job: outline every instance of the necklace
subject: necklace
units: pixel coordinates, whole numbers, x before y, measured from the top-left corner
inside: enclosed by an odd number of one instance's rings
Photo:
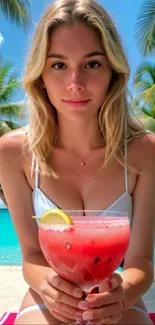
[[[81,166],[86,166],[86,162],[85,161],[80,159],[75,153],[69,150],[67,150],[67,151],[76,157],[80,162]]]
[[[80,162],[81,166],[84,166],[82,167],[86,166],[86,161],[90,155],[90,153],[86,158],[86,160],[81,159],[72,151],[68,149],[67,150],[67,151],[76,157]],[[99,149],[103,148],[103,144],[101,147],[96,147],[96,150],[98,148]]]
[[[80,165],[83,167],[86,166],[87,163],[86,162],[88,158],[91,154],[87,154],[89,155],[84,160],[79,158],[73,151],[68,149],[61,146],[61,147],[67,151],[67,152],[71,154],[77,159],[80,161]],[[103,142],[101,146],[97,146],[93,149],[102,149],[104,147],[104,143]],[[57,137],[56,136],[54,147],[57,141]]]

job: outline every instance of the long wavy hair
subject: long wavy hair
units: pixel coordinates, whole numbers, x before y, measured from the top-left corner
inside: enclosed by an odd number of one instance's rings
[[[71,24],[77,21],[81,21],[85,23],[96,31],[109,62],[112,68],[112,77],[109,88],[99,112],[98,119],[99,123],[99,127],[102,133],[106,146],[106,154],[102,165],[105,166],[114,158],[118,160],[123,166],[127,165],[124,155],[124,142],[126,136],[128,141],[145,133],[144,128],[132,113],[129,107],[127,99],[127,84],[130,72],[129,67],[121,42],[120,38],[114,24],[105,9],[95,0],[56,0],[53,4],[48,7],[37,26],[32,43],[32,47],[27,60],[26,69],[24,79],[24,87],[29,99],[29,125],[27,143],[29,150],[34,153],[38,160],[40,173],[50,176],[50,175],[57,176],[53,168],[50,164],[48,158],[55,144],[57,133],[57,116],[56,111],[49,99],[46,90],[42,84],[42,74],[46,61],[50,37],[55,28],[65,24]]]

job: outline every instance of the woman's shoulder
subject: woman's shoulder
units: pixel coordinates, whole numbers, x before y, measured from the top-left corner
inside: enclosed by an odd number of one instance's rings
[[[15,156],[20,156],[23,151],[23,144],[27,137],[27,131],[28,127],[26,126],[19,128],[18,129],[7,132],[7,133],[0,137],[0,157],[7,158],[12,158]]]
[[[150,133],[149,131],[139,136],[132,138],[129,143],[130,147],[135,149],[138,148],[143,150],[144,149],[155,148],[155,134],[151,132]]]
[[[129,151],[129,155],[131,158],[132,162],[138,162],[138,165],[148,165],[152,163],[153,162],[155,167],[155,134],[150,132],[146,132],[146,133],[138,137],[136,137],[130,141],[128,145]]]

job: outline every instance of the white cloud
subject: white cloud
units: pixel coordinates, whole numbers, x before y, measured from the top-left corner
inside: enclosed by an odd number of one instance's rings
[[[4,38],[2,34],[0,32],[0,47],[4,41]]]

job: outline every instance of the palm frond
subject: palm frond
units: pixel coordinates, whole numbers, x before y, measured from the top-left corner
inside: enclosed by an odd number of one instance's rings
[[[10,73],[10,69],[12,68],[12,65],[8,63],[4,63],[6,64],[0,64],[0,92],[1,90],[2,89],[4,84],[5,84],[5,81]]]
[[[142,81],[143,79],[144,81],[144,79],[153,84],[155,83],[155,65],[153,63],[146,61],[144,62],[143,62],[137,67],[136,72],[134,79],[134,84],[135,84]],[[144,77],[145,75],[145,78]]]
[[[142,55],[147,56],[151,54],[155,49],[155,1],[153,0],[144,0],[144,1],[141,8],[137,18],[137,22],[135,28],[135,38],[138,46]]]
[[[151,117],[151,115],[150,110],[149,112],[146,108],[142,108],[142,112],[143,112],[145,117],[149,117],[147,116]]]
[[[151,117],[147,117],[146,119],[140,119],[146,130],[150,130],[151,132],[155,133],[155,119]]]
[[[143,100],[145,104],[150,105],[152,105],[155,100],[155,92],[154,94],[155,90],[155,85],[154,85],[150,88],[145,90],[139,94],[141,99],[142,100]]]
[[[21,104],[16,103],[14,104],[6,103],[8,104],[6,104],[1,105],[0,103],[0,116],[4,116],[10,118],[8,119],[13,118],[20,118],[20,119],[24,118],[23,105]]]
[[[14,130],[21,127],[21,125],[11,121],[5,120],[4,121],[11,130]]]
[[[15,23],[16,23],[17,26],[21,26],[26,30],[30,23],[31,18],[30,17],[30,4],[28,0],[0,0],[0,8],[3,13],[6,17],[8,19]]]
[[[7,124],[5,121],[0,121],[0,137],[4,134],[10,131],[11,129]]]
[[[154,107],[152,107],[150,111],[149,110],[150,115],[154,120],[155,118],[155,104]]]
[[[135,90],[139,90],[143,92],[144,91],[150,88],[151,88],[152,84],[148,81],[144,80],[143,81],[137,82],[134,87]]]
[[[14,79],[15,78],[10,78],[8,82],[0,91],[0,104],[5,103],[6,103],[14,96],[16,92],[19,88],[19,84],[18,80]]]
[[[148,102],[151,102],[149,101],[154,102],[155,100],[155,83],[153,86],[143,92],[146,92],[145,97]]]

